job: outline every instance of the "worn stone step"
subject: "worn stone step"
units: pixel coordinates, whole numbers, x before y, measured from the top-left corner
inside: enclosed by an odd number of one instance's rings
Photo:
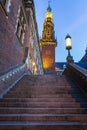
[[[72,93],[74,94],[69,94],[74,98],[86,98],[87,100],[87,97],[83,96],[85,95],[83,94],[76,93],[78,94]]]
[[[61,92],[65,92],[65,93],[72,90],[71,89],[70,87],[59,86],[61,87],[51,86],[53,87],[47,87],[43,86],[42,88],[42,86],[40,87],[34,86],[36,87],[31,86],[33,87],[29,87],[28,93],[29,91],[30,93],[33,92],[40,92],[40,90],[42,94],[43,93],[52,92],[50,93],[58,91]],[[15,89],[11,89],[10,92],[7,93],[11,93],[15,92],[16,94],[17,91],[17,89],[13,88]],[[18,92],[19,90],[21,92],[22,91],[26,92],[27,91],[23,88],[22,90],[22,86],[21,88],[18,88]],[[27,87],[26,86],[26,88],[27,88]],[[43,91],[42,92],[42,90],[43,90]],[[46,92],[46,90],[47,90],[47,91]]]
[[[65,122],[63,121],[72,122],[87,122],[87,114],[0,114],[0,121],[43,121],[41,122],[46,121],[62,121]]]
[[[77,114],[86,113],[87,109],[87,108],[19,108],[21,107],[17,108],[19,107],[10,108],[6,107],[8,108],[3,107],[1,108],[0,109],[0,114]]]
[[[81,98],[78,97],[73,99],[77,102],[87,102],[87,99],[83,97]]]
[[[37,102],[42,101],[43,103],[43,101],[47,102],[45,101],[49,102],[48,101],[50,102],[53,101],[57,102],[55,101],[64,101],[62,100],[68,101],[72,101],[81,102],[79,101],[83,102],[87,102],[87,99],[85,97],[79,98],[80,97],[75,98],[71,97],[70,98],[66,97],[62,98],[64,97],[60,98],[61,97],[55,98],[56,97],[52,98],[50,97],[46,98],[44,97],[40,98],[42,97],[38,98],[40,97],[32,98],[33,97],[29,98],[17,98],[13,97],[15,98],[6,98],[0,99],[0,102],[9,101],[7,102],[13,101],[11,102],[20,101],[18,102],[22,101],[20,102],[31,101],[33,102],[36,101],[34,102],[39,101]]]
[[[33,94],[34,93],[30,94],[27,92],[26,93],[22,92],[21,94],[19,93],[14,93],[16,94],[12,93],[14,94],[8,94],[5,96],[3,97],[7,98],[11,98],[9,97],[16,98],[45,98],[43,97],[48,98],[72,98],[70,97],[75,98],[85,98],[83,94],[80,94],[76,93],[78,94],[73,93],[75,94],[64,93],[60,93],[50,94],[52,93],[46,94],[37,93]],[[87,98],[86,99],[87,101]]]
[[[80,108],[80,104],[79,103],[71,102],[1,102],[0,105],[0,107],[35,107],[33,108],[38,107],[58,107],[65,108],[63,107],[72,108],[70,107],[74,108],[75,107]]]
[[[63,101],[71,102],[75,102],[75,99],[71,98],[3,98],[5,99],[0,99],[0,102],[31,102],[29,101],[36,102],[65,102]]]
[[[0,130],[86,130],[87,128],[87,122],[4,122],[0,123]]]
[[[85,102],[80,102],[80,107],[82,108],[87,107],[87,102],[83,103]]]
[[[68,94],[40,94],[40,93],[36,95],[34,94],[26,94],[28,93],[22,95],[18,94],[19,95],[15,94],[8,94],[4,97],[7,98],[72,98],[72,95]]]
[[[0,129],[3,130],[86,130],[87,128],[87,116],[86,99],[79,89],[70,85],[64,76],[59,77],[54,75],[46,75],[44,76],[26,76],[17,84],[5,95],[3,100],[2,98],[0,101]],[[81,108],[81,104],[85,104],[83,108]]]
[[[77,91],[73,90],[75,91],[68,91],[69,94],[79,94],[83,95],[83,93],[78,90],[79,91],[75,90]]]
[[[26,93],[30,95],[31,94],[33,94],[38,95],[36,94],[45,95],[53,94],[51,95],[60,94],[62,95],[67,94],[68,96],[69,92],[70,91],[58,91],[58,88],[57,91],[48,91],[44,92],[42,91],[44,90],[40,90],[43,92],[33,90],[34,91],[28,91],[20,90],[16,92],[8,93],[8,95],[22,94],[26,94]],[[5,97],[7,97],[6,95]],[[21,92],[20,93],[20,91],[21,91]],[[75,92],[74,91],[74,93],[75,93]],[[70,94],[71,94],[71,93],[70,92]]]
[[[54,91],[54,92],[58,90],[59,92],[66,91],[64,92],[69,91],[73,90],[72,89],[71,86],[67,86],[63,85],[64,86],[60,85],[54,85],[53,87],[51,86],[52,87],[48,86],[47,87],[45,86],[34,86],[36,87],[32,86],[32,88],[30,85],[29,89],[30,87],[29,91],[32,92],[34,91],[32,90],[36,90],[37,93],[38,91],[39,88],[39,92],[41,90],[43,90],[43,92],[44,92],[50,91],[48,92]],[[17,90],[15,88],[11,89],[9,93],[17,92],[18,89],[18,91],[22,90],[20,91],[25,91],[24,86],[23,89],[21,84],[21,88],[20,86]],[[36,88],[37,88],[38,89],[36,89]],[[51,88],[51,89],[50,90],[50,88]],[[47,91],[46,90],[47,88]]]

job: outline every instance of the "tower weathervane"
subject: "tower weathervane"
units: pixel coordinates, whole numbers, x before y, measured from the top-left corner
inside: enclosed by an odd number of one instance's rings
[[[51,0],[48,1],[50,7]]]

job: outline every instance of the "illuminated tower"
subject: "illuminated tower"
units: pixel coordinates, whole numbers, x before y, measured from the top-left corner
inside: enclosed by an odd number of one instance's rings
[[[57,44],[55,37],[54,26],[52,15],[53,15],[52,12],[50,5],[50,3],[49,3],[46,14],[46,16],[43,26],[42,38],[40,40],[40,45],[42,50],[42,54],[41,52],[42,56],[43,68],[45,73],[50,73],[54,72],[55,68],[55,48]]]

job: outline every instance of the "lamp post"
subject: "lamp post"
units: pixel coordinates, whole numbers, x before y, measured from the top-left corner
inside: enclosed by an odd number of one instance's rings
[[[66,46],[67,51],[68,50],[67,63],[73,63],[74,62],[73,58],[70,53],[70,51],[72,48],[72,40],[70,35],[68,33],[66,37],[65,36]]]
[[[65,38],[66,44],[66,48],[68,51],[68,56],[72,56],[70,54],[70,50],[72,49],[71,36],[68,34]]]

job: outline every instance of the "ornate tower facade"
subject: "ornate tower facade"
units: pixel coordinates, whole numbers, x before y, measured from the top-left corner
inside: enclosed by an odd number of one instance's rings
[[[49,3],[46,14],[46,16],[43,26],[42,38],[40,40],[40,44],[42,52],[41,51],[42,56],[43,68],[45,73],[51,73],[55,71],[55,48],[57,44],[57,42],[55,38],[54,25],[52,15],[52,13],[51,8]]]

